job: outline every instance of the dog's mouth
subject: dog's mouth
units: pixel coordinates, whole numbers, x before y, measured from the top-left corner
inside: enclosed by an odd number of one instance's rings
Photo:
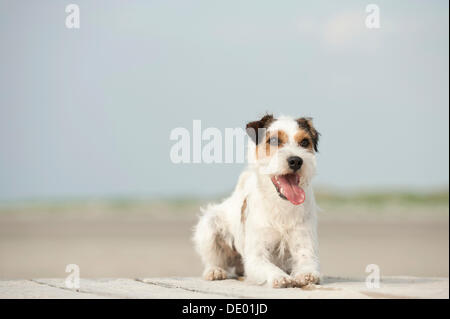
[[[301,177],[294,173],[289,174],[273,176],[271,179],[280,197],[284,199],[289,200],[292,204],[297,205],[302,204],[305,200],[305,193],[303,189],[298,185]]]

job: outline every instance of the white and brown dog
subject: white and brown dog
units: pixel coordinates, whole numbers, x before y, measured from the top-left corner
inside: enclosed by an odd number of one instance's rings
[[[311,184],[311,180],[315,173],[316,165],[315,155],[319,138],[319,134],[314,127],[310,118],[295,119],[288,117],[275,118],[271,115],[266,115],[261,120],[247,123],[247,131],[253,142],[249,143],[248,156],[249,166],[240,176],[236,187],[231,196],[219,204],[213,204],[204,209],[194,232],[194,242],[205,266],[204,278],[208,280],[218,280],[245,275],[246,280],[259,284],[267,284],[275,288],[298,287],[319,283],[319,269],[316,212],[317,208]]]

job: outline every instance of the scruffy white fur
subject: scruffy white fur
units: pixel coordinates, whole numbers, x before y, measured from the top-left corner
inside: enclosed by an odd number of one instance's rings
[[[236,187],[232,195],[219,204],[212,204],[203,209],[198,223],[195,228],[193,240],[204,265],[204,278],[210,280],[224,279],[245,274],[246,280],[254,283],[278,288],[287,287],[299,287],[319,282],[319,268],[316,212],[317,208],[310,179],[315,175],[316,163],[314,151],[300,147],[293,137],[299,130],[298,123],[290,117],[281,117],[272,122],[267,131],[282,130],[288,135],[288,142],[273,155],[262,159],[256,159],[255,143],[249,140],[248,155],[249,166],[241,173]],[[297,155],[303,159],[303,164],[298,172],[301,186],[305,192],[306,198],[302,204],[295,205],[279,196],[270,178],[275,175],[290,173],[286,158]]]

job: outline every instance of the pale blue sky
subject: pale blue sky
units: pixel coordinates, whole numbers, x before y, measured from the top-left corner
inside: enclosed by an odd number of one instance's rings
[[[209,164],[175,165],[169,161],[170,130],[176,127],[192,128],[192,119],[200,119],[205,127],[241,127],[268,111],[296,116],[312,116],[322,136],[318,158],[319,168],[316,184],[345,189],[388,189],[402,187],[421,190],[448,185],[449,144],[448,1],[267,1],[105,1],[0,1],[0,200],[39,198],[87,197],[120,195],[143,196],[208,196],[226,193],[232,188],[243,164]],[[82,28],[73,31],[65,28],[65,6],[70,3],[80,4]],[[364,24],[367,3],[377,3],[381,11],[381,29],[367,29]]]

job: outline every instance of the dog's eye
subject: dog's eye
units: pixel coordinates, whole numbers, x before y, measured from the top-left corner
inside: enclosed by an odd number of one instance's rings
[[[306,139],[304,139],[300,142],[300,146],[305,148],[308,147],[310,143],[308,139],[304,138]]]
[[[277,146],[281,143],[280,142],[278,138],[279,137],[273,136],[269,138],[268,142],[270,145]]]

